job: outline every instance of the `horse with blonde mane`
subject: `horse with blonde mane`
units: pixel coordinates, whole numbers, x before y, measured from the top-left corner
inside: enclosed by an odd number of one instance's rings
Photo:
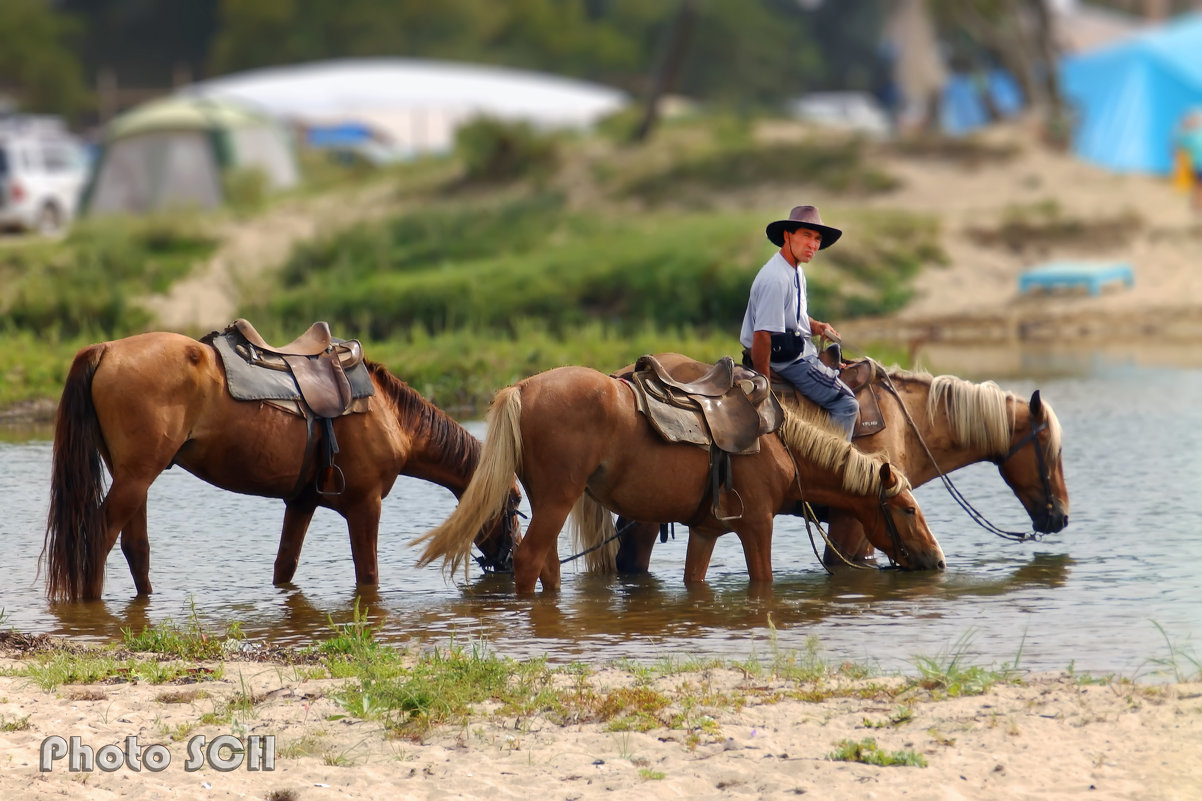
[[[340,492],[318,491],[305,418],[259,401],[236,400],[227,392],[223,362],[211,345],[174,333],[154,332],[87,346],[76,355],[65,384],[56,419],[49,512],[43,557],[47,565],[47,594],[51,601],[95,600],[101,597],[106,559],[119,537],[139,596],[151,593],[147,523],[147,489],[162,471],[176,465],[218,487],[235,492],[284,499],[284,518],[273,583],[289,583],[296,571],[306,530],[318,506],[338,511],[347,521],[357,584],[374,586],[378,581],[376,548],[382,501],[400,474],[435,482],[460,496],[475,469],[482,445],[474,436],[380,365],[364,360],[375,392],[367,411],[337,417],[331,424],[339,447],[337,465],[344,481]],[[510,485],[506,511],[474,534],[486,559],[505,568],[516,529],[517,486]],[[113,476],[110,489],[104,493],[104,468]]]
[[[872,380],[884,425],[876,434],[856,438],[853,445],[862,452],[888,456],[917,487],[973,463],[993,462],[1028,514],[1036,532],[1055,533],[1068,525],[1069,500],[1062,462],[1062,427],[1051,405],[1035,390],[1028,401],[1002,390],[994,381],[976,383],[953,376],[875,367]],[[829,517],[829,543],[823,561],[829,567],[870,563],[874,551],[854,517],[832,507]],[[621,544],[616,559],[619,572],[646,572],[659,531],[659,522],[622,524]],[[703,373],[709,365],[678,354],[661,354],[657,358],[685,381]],[[815,425],[830,425],[826,412],[796,393],[782,399],[789,409]],[[698,565],[706,559],[704,541],[694,546],[690,540],[690,554]],[[1018,533],[994,531],[1006,535]]]
[[[778,434],[762,435],[758,453],[731,456],[732,487],[742,501],[742,514],[735,519],[718,519],[713,512],[708,489],[709,454],[704,447],[663,441],[636,407],[634,393],[626,382],[585,367],[561,367],[535,375],[497,393],[492,402],[481,461],[457,508],[445,522],[413,542],[426,545],[418,563],[423,566],[441,558],[450,572],[465,564],[475,532],[504,510],[505,498],[515,476],[525,488],[533,515],[513,555],[515,589],[518,593],[559,589],[560,575],[556,544],[565,521],[571,514],[580,544],[587,549],[605,542],[613,530],[613,511],[633,519],[679,521],[689,526],[694,539],[710,541],[731,530],[740,538],[751,582],[768,583],[772,581],[771,544],[774,515],[803,499],[848,510],[863,526],[867,539],[906,569],[942,569],[945,562],[903,475],[880,457],[861,454],[839,438],[791,418]],[[591,568],[613,563],[613,542],[588,554]],[[699,566],[686,560],[685,582],[703,580],[707,563]]]

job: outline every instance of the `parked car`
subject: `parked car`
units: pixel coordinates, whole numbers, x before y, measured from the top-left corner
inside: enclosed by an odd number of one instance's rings
[[[45,235],[56,235],[65,231],[75,217],[88,174],[86,152],[80,140],[69,134],[58,118],[23,115],[0,116],[0,228],[40,232]]]

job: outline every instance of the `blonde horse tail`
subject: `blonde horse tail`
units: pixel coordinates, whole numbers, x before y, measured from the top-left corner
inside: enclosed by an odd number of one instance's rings
[[[453,573],[467,561],[475,538],[484,525],[504,513],[512,490],[514,477],[521,469],[522,438],[520,425],[521,409],[520,389],[512,385],[498,392],[490,405],[487,431],[479,463],[454,512],[439,526],[412,541],[412,545],[427,544],[417,563],[423,567],[442,557],[448,573]]]
[[[44,544],[39,560],[39,573],[44,560],[46,565],[46,595],[51,602],[99,599],[102,590],[107,549],[103,507],[104,491],[103,438],[91,393],[93,379],[106,349],[104,343],[86,347],[78,352],[69,371],[57,411],[53,447],[50,500]]]
[[[614,535],[616,530],[613,515],[590,495],[586,491],[574,506],[571,513],[571,533],[576,553],[584,553],[586,571],[597,574],[613,574],[617,573],[616,558],[618,544]]]

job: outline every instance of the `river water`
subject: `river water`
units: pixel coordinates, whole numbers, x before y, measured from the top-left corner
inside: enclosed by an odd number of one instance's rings
[[[554,663],[706,658],[767,660],[814,646],[825,660],[852,660],[890,671],[913,672],[916,658],[964,661],[990,667],[1016,662],[1023,668],[1154,678],[1172,664],[1196,673],[1202,651],[1202,478],[1202,369],[1143,365],[1098,355],[1028,360],[1016,377],[998,383],[1025,397],[1038,387],[1060,416],[1071,505],[1069,528],[1036,542],[1016,543],[995,537],[972,523],[936,481],[917,490],[917,496],[948,558],[943,574],[906,574],[884,570],[828,576],[817,562],[801,521],[778,517],[774,548],[775,582],[769,594],[750,591],[737,538],[720,538],[705,586],[687,589],[682,582],[686,530],[656,548],[648,577],[600,579],[566,565],[562,592],[516,599],[507,578],[480,576],[446,578],[435,566],[419,570],[409,539],[441,522],[454,506],[453,495],[437,485],[403,477],[385,502],[379,543],[380,588],[358,599],[379,637],[397,645],[485,642],[496,653],[517,658],[545,656]],[[110,554],[102,602],[49,606],[36,571],[45,525],[51,450],[48,432],[8,432],[0,438],[0,625],[31,633],[47,633],[96,642],[120,641],[122,629],[194,618],[215,632],[236,621],[251,642],[296,645],[332,634],[332,625],[352,621],[357,598],[346,528],[339,516],[321,509],[313,520],[293,586],[273,588],[271,578],[283,503],[220,491],[177,469],[165,472],[151,488],[149,520],[154,596],[138,600],[119,547]],[[958,487],[991,521],[1008,530],[1029,528],[1027,517],[992,465],[976,465],[953,474]]]

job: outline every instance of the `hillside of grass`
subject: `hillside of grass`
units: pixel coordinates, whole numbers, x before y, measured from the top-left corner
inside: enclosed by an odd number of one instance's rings
[[[896,186],[896,179],[876,167],[869,142],[809,133],[765,142],[751,123],[699,119],[666,126],[649,145],[632,146],[606,131],[591,137],[545,135],[522,127],[485,122],[466,130],[455,155],[400,165],[372,173],[370,181],[389,183],[390,208],[364,210],[363,221],[296,245],[283,263],[248,270],[238,315],[251,319],[266,338],[286,341],[315,320],[326,320],[338,336],[363,340],[366,353],[455,415],[478,416],[497,388],[544,369],[572,362],[611,371],[645,352],[678,350],[706,360],[738,352],[737,338],[751,278],[773,250],[762,231],[780,203],[765,207],[762,196],[821,197],[825,218],[855,232],[807,269],[811,310],[832,321],[896,312],[911,298],[913,279],[923,267],[943,260],[934,216],[864,206],[860,201]],[[39,397],[56,397],[71,354],[78,345],[154,329],[157,323],[137,300],[195,271],[215,251],[229,211],[214,215],[183,214],[149,220],[105,219],[82,224],[64,241],[0,249],[0,334],[40,353],[36,368],[0,355],[0,407]],[[309,193],[344,193],[365,180],[362,166],[323,164],[310,173]],[[258,199],[240,211],[240,225],[253,227]]]

